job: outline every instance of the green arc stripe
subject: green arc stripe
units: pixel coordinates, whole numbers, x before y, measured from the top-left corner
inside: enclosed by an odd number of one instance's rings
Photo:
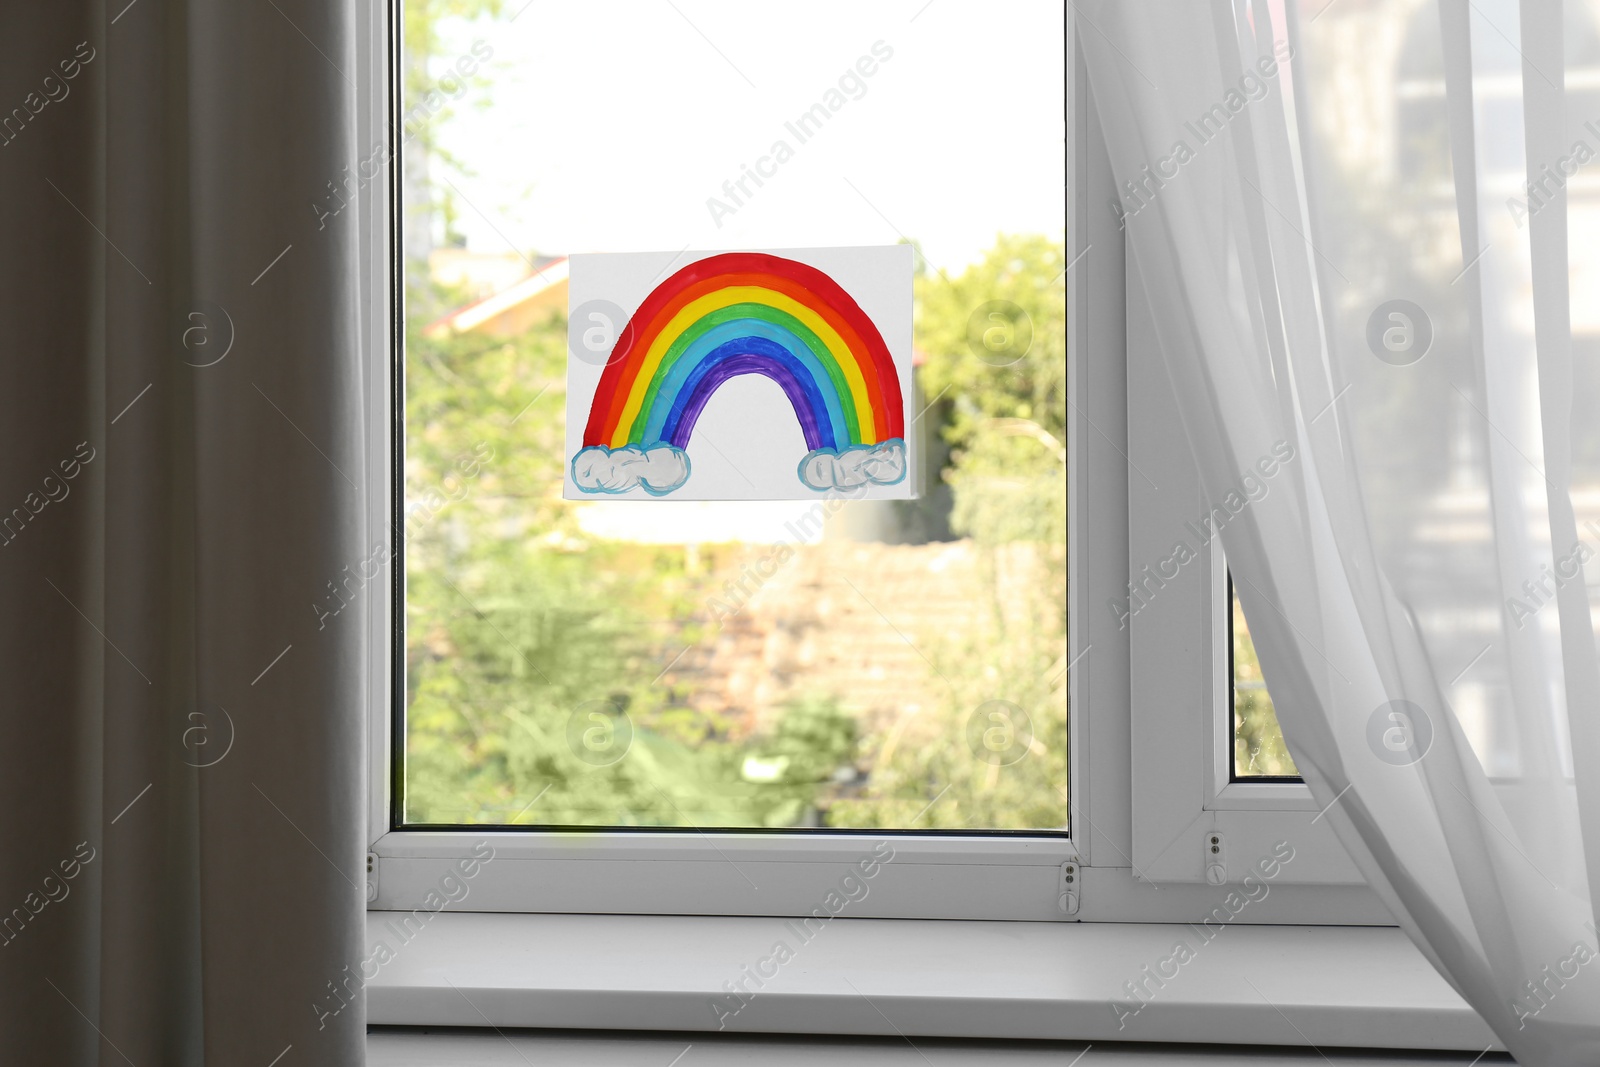
[[[801,321],[789,313],[765,304],[748,302],[730,305],[703,316],[683,331],[663,356],[646,393],[649,402],[641,404],[626,438],[631,442],[644,441],[651,413],[658,397],[662,397],[666,380],[685,351],[701,336],[724,323],[741,319],[757,319],[788,330],[803,342],[826,372],[834,387],[851,441],[860,441],[861,437],[854,396],[842,369],[825,343]]]

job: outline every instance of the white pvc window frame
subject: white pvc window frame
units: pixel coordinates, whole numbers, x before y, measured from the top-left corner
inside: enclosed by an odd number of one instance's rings
[[[1229,889],[1177,875],[1164,886],[1138,863],[1147,743],[1134,743],[1133,645],[1105,611],[1106,597],[1126,584],[1130,558],[1124,257],[1119,230],[1105,205],[1112,185],[1069,19],[1067,32],[1068,288],[1069,727],[1071,835],[655,832],[424,831],[392,829],[393,746],[391,625],[404,595],[403,575],[393,574],[391,598],[374,598],[365,648],[368,718],[368,907],[376,913],[426,907],[446,876],[492,849],[493,859],[473,865],[469,892],[448,905],[455,911],[806,917],[836,893],[851,917],[1194,923],[1215,916]],[[386,539],[396,487],[393,445],[401,425],[398,342],[404,336],[397,286],[398,165],[389,164],[389,189],[358,204],[366,360],[368,534]],[[367,153],[386,143],[394,157],[395,53],[400,0],[365,7],[360,17],[358,138]],[[1231,921],[1392,924],[1387,912],[1364,885],[1298,885],[1284,877],[1277,890]],[[1192,774],[1208,774],[1206,761],[1195,759]],[[862,863],[875,855],[879,861],[869,878]],[[1195,672],[1191,684],[1210,685],[1204,672]]]
[[[1280,884],[1360,885],[1365,883],[1302,782],[1234,780],[1227,570],[1221,543],[1198,519],[1210,512],[1136,279],[1130,279],[1127,350],[1129,572],[1134,586],[1099,609],[1127,629],[1132,669],[1130,695],[1135,804],[1131,863],[1154,882],[1235,882],[1284,841],[1292,842],[1297,855],[1274,879]],[[1191,559],[1176,550],[1180,545],[1195,552]],[[1274,620],[1252,620],[1252,625],[1271,626]]]

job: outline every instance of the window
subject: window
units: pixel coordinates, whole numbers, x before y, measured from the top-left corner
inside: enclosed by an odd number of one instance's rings
[[[392,96],[364,114],[366,136],[397,130],[402,164],[387,200],[362,203],[372,278],[389,280],[393,363],[374,379],[371,466],[394,474],[372,524],[400,531],[391,616],[374,639],[394,654],[375,663],[369,901],[374,909],[412,908],[432,889],[440,863],[491,840],[496,854],[473,884],[475,910],[736,915],[801,915],[885,841],[893,854],[852,916],[1195,921],[1216,905],[1215,870],[1232,882],[1287,835],[1303,848],[1253,922],[1389,922],[1341,852],[1301,782],[1235,765],[1235,710],[1242,710],[1261,767],[1278,735],[1267,706],[1235,704],[1234,672],[1253,663],[1216,544],[1136,613],[1106,611],[1202,503],[1163,375],[1153,373],[1114,218],[1104,209],[1112,182],[1079,70],[1062,109],[1062,8],[1048,3],[973,9],[969,17],[836,5],[773,29],[737,8],[650,6],[620,31],[587,7],[535,5],[518,11],[396,0],[406,42],[371,58],[397,72]],[[927,458],[913,502],[569,504],[561,499],[569,251],[660,250],[668,262],[697,250],[903,243],[915,243],[916,430]],[[832,116],[778,163],[793,118],[820,104]],[[1206,838],[1223,834],[1223,863],[1210,862]],[[605,59],[569,43],[606,39]],[[1074,189],[1068,237],[1061,185]],[[1175,492],[1146,494],[1146,475]]]
[[[457,18],[457,6],[409,0],[405,52],[408,116],[451,80],[459,93],[416,127],[404,186],[406,300],[405,576],[404,692],[398,695],[396,824],[579,827],[1062,831],[1066,827],[1064,309],[1059,96],[1061,12],[1041,3],[986,15],[977,29],[941,22],[891,27],[848,5],[812,12],[799,28],[781,7],[731,18],[648,5],[633,30],[618,35],[604,9],[535,7],[511,17]],[[696,259],[695,249],[891,244],[917,237],[914,432],[927,456],[916,501],[562,501],[566,362],[598,320],[567,323],[568,251],[664,251],[662,275]],[[1003,204],[955,195],[988,169],[980,153],[926,166],[927,113],[978,106],[1028,173]],[[1007,90],[951,85],[929,52],[988,55],[970,35],[1000,41],[1020,64]],[[596,61],[559,43],[605,35],[612,58],[579,107],[554,108],[540,85],[580,83]],[[776,421],[788,401],[762,378],[763,389],[713,397],[707,405],[746,403]],[[755,463],[708,436],[687,442],[695,468]],[[550,151],[604,135],[597,151]],[[613,144],[649,166],[618,167]]]

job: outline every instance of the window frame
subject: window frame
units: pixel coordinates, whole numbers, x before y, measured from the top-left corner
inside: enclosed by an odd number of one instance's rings
[[[1099,609],[1113,619],[1122,604],[1130,647],[1134,814],[1132,861],[1144,878],[1161,883],[1207,882],[1213,858],[1220,858],[1228,883],[1239,881],[1283,840],[1294,842],[1297,858],[1275,877],[1276,884],[1363,886],[1365,882],[1302,780],[1236,780],[1233,775],[1231,607],[1228,568],[1219,535],[1197,546],[1192,521],[1210,511],[1158,345],[1138,270],[1130,261],[1125,269],[1127,450],[1126,476],[1129,522],[1127,574],[1140,585],[1125,585]],[[1195,550],[1196,559],[1171,567],[1179,542]],[[1275,620],[1251,620],[1265,629]]]
[[[895,849],[867,895],[844,913],[855,917],[1127,922],[1198,922],[1212,914],[1229,888],[1141,869],[1136,764],[1144,743],[1133,744],[1132,644],[1105,616],[1106,590],[1126,584],[1129,558],[1129,484],[1123,452],[1127,443],[1126,290],[1120,232],[1104,206],[1113,184],[1069,17],[1066,42],[1068,181],[1079,193],[1069,204],[1067,291],[1068,315],[1068,720],[1070,833],[936,834],[814,831],[794,833],[528,831],[487,827],[455,830],[395,829],[391,804],[402,754],[391,708],[405,669],[394,657],[394,624],[405,595],[403,555],[392,551],[390,597],[368,604],[364,649],[368,715],[368,908],[375,913],[421,908],[442,877],[486,841],[496,857],[475,872],[469,897],[450,907],[463,911],[804,917],[883,839]],[[404,432],[404,295],[400,261],[400,165],[389,163],[387,189],[357,202],[367,429],[368,542],[392,542],[403,477],[394,446]],[[400,0],[363,8],[358,39],[358,143],[368,151],[387,144],[394,160],[399,97]],[[1300,885],[1285,877],[1282,889],[1236,922],[1393,924],[1386,910],[1368,888],[1347,884]],[[1259,813],[1206,810],[1214,819],[1241,819]]]

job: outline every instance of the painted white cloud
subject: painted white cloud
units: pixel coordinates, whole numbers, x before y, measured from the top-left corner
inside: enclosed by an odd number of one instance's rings
[[[584,493],[620,494],[640,486],[653,495],[662,495],[681,487],[688,478],[690,470],[689,458],[683,450],[667,444],[661,444],[647,449],[632,445],[613,450],[600,445],[584,448],[572,459],[572,474],[575,485]]]
[[[824,449],[812,452],[801,463],[799,473],[802,481],[813,490],[848,489],[872,484],[891,485],[900,482],[906,475],[905,443],[900,439],[893,439],[877,445],[850,446],[838,454]]]

